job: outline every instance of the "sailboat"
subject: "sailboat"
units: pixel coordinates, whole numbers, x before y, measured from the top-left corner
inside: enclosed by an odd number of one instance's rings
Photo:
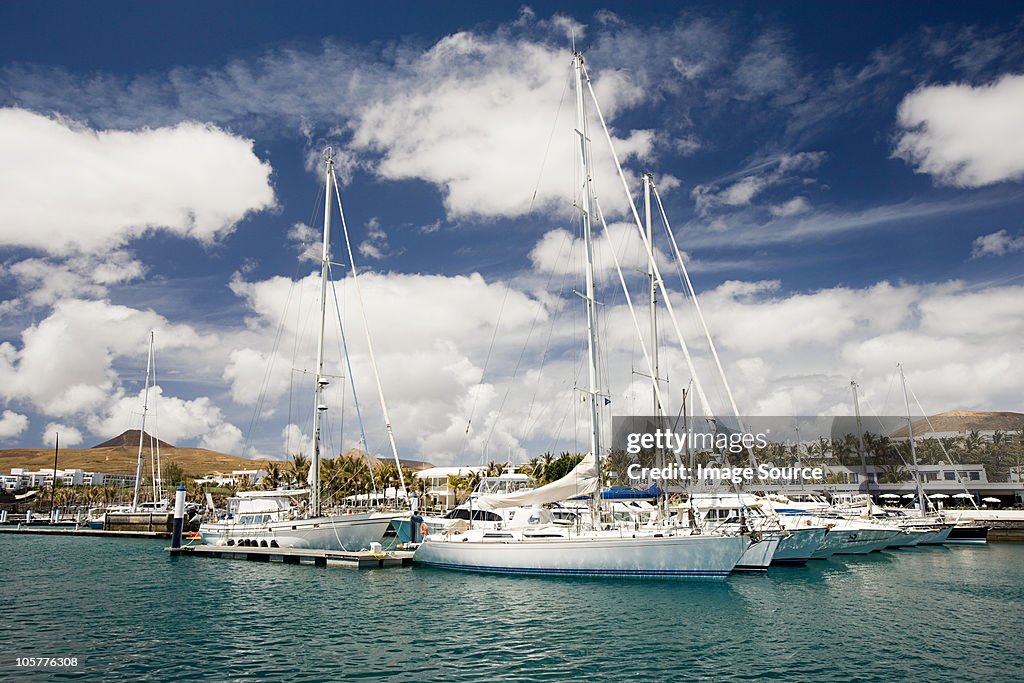
[[[155,341],[155,332],[151,330],[149,334],[147,359],[137,457],[133,495],[130,504],[111,506],[91,510],[87,523],[90,528],[112,530],[150,530],[167,528],[172,512],[170,504],[164,494],[162,483],[159,444],[159,439],[147,434],[146,425],[150,407],[150,388],[156,382],[154,345]],[[142,485],[143,478],[145,443],[148,435],[150,439],[151,489],[151,500],[144,502],[145,492]]]
[[[227,513],[220,519],[202,524],[198,532],[204,542],[212,545],[304,548],[330,550],[360,550],[380,541],[397,513],[375,510],[334,514],[325,513],[320,493],[320,465],[322,457],[322,419],[328,408],[324,400],[324,391],[331,381],[325,371],[324,349],[330,258],[330,235],[331,213],[336,191],[340,213],[341,203],[332,153],[329,147],[324,156],[326,171],[325,201],[320,282],[320,315],[316,365],[313,422],[313,452],[308,478],[309,489],[298,490],[245,491],[230,499]],[[298,503],[298,499],[308,494],[308,503],[304,508]],[[391,437],[390,422],[387,431]]]
[[[575,75],[577,130],[584,192],[581,210],[586,258],[586,315],[588,336],[589,386],[585,397],[589,404],[590,451],[572,471],[560,479],[534,490],[482,497],[476,502],[484,510],[529,506],[535,510],[535,523],[512,529],[489,529],[475,528],[428,535],[415,551],[414,562],[440,568],[514,574],[522,574],[723,580],[737,564],[752,541],[747,535],[697,534],[687,527],[625,528],[614,523],[604,506],[600,493],[601,471],[601,430],[599,406],[597,324],[592,229],[592,220],[599,210],[593,190],[590,147],[583,85],[590,86],[582,54],[577,52],[572,56]],[[544,505],[581,496],[591,496],[591,513],[586,525],[569,526],[554,523]]]

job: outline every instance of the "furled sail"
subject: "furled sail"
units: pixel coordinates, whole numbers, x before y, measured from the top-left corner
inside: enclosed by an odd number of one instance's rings
[[[561,501],[592,493],[597,490],[598,483],[596,463],[593,454],[587,454],[573,470],[558,480],[532,490],[523,490],[511,493],[484,495],[476,499],[475,504],[480,510],[491,510],[501,508],[540,505]]]

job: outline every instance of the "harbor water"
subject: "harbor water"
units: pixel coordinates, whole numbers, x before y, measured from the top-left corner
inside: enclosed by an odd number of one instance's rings
[[[734,576],[721,583],[509,577],[417,568],[357,571],[191,557],[169,558],[162,541],[0,535],[4,619],[0,620],[0,681],[94,680],[439,681],[766,681],[1021,680],[1024,666],[1024,545],[920,548],[816,562],[800,568],[773,568],[767,575]],[[17,667],[17,657],[77,658],[77,667]]]

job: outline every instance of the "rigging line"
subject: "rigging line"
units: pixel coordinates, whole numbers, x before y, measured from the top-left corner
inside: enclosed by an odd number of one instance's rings
[[[879,425],[880,429],[880,432],[885,430],[886,428],[884,424],[881,420],[880,414],[874,409],[867,396],[865,395],[860,397],[868,406],[869,411],[871,411]],[[903,457],[902,453],[896,444],[890,440],[889,443],[893,450],[900,459],[902,463],[908,470],[912,470],[910,463]],[[915,472],[915,477],[917,476]]]
[[[667,310],[680,344],[681,349],[694,381],[706,418],[713,421],[714,417],[702,385],[697,376],[696,370],[677,319],[657,263],[636,209],[623,171],[616,152],[612,144],[609,130],[605,121],[591,83],[588,76],[587,85],[595,111],[604,131],[612,157],[628,201],[634,220],[634,224],[638,231],[645,246],[648,259],[660,287]]]
[[[522,430],[525,438],[529,437],[535,422],[531,423],[531,419],[539,390],[544,368],[546,363],[554,328],[557,320],[561,317],[558,313],[552,315],[539,365],[536,382]],[[566,258],[558,292],[560,299],[565,290],[565,283],[571,264],[571,257]],[[568,242],[570,235],[567,231],[563,233],[562,243],[556,256],[556,260],[561,257],[562,249]]]
[[[748,431],[741,417],[722,364],[705,319],[683,259],[656,186],[652,178],[650,185],[656,199],[665,230],[671,242],[680,271],[685,281],[687,291],[692,300],[693,306],[701,325],[731,406],[736,417],[741,431],[746,432]],[[748,453],[753,467],[757,468],[758,464],[752,448],[748,447]]]
[[[340,189],[335,172],[332,166],[331,174],[347,251],[358,303],[363,323],[371,365],[376,382],[387,433],[402,487],[407,498],[409,494],[402,469],[394,436],[380,379],[368,324],[365,308],[358,281],[358,271],[355,263],[348,230],[340,195]]]
[[[262,414],[273,368],[285,327],[294,291],[301,266],[301,257],[296,262],[283,309],[279,320],[277,329],[257,400],[247,431],[243,446],[243,451],[248,451],[256,424]],[[294,370],[289,377],[289,389],[288,424],[291,424]],[[296,306],[296,331],[292,362],[293,367],[298,345],[299,334],[298,319],[301,310],[301,306]],[[314,206],[306,225],[311,224],[314,216],[320,205],[322,190],[322,186],[318,191],[314,201]],[[291,449],[290,435],[286,430],[285,441],[285,449],[288,453]]]
[[[917,405],[921,411],[932,433],[936,433],[928,415],[924,410],[911,385],[904,376],[907,386]],[[936,438],[937,443],[944,454],[955,468],[961,465],[947,450],[940,439]],[[971,495],[965,483],[960,478],[959,473],[954,469],[957,480],[961,485],[965,493]],[[976,510],[979,509],[972,494],[971,500],[972,504]]]
[[[367,466],[369,470],[374,493],[376,494],[377,489],[367,441],[352,369],[342,317],[341,311],[330,263],[328,263],[328,271],[331,278],[331,286],[339,325],[341,350],[345,361],[360,433],[360,438]]]
[[[529,210],[532,211],[543,176],[544,170],[557,127],[559,115],[565,100],[565,96],[569,85],[570,79],[566,78],[563,83],[563,89],[556,112],[555,117],[542,160],[536,184],[530,201]]]
[[[156,437],[157,431],[157,423],[158,414],[157,409],[158,401],[156,400],[157,394],[154,394],[153,409],[153,424],[150,429],[151,449],[151,465],[153,468],[153,501],[157,503],[158,497],[162,492],[162,470],[160,458],[159,441]],[[152,383],[155,388],[157,385],[157,368],[154,348],[152,362]],[[152,463],[155,450],[155,464]]]
[[[655,373],[652,361],[643,337],[627,285],[615,250],[615,246],[609,233],[606,221],[598,199],[594,197],[597,215],[603,228],[603,232],[607,240],[629,312],[632,319],[642,353],[648,370],[653,377]],[[664,406],[664,401],[659,387],[654,383],[654,390],[660,404]]]
[[[479,388],[483,383],[486,374],[496,337],[499,330],[504,308],[506,304],[511,287],[506,286],[501,305],[500,305],[497,318],[489,345],[481,375],[480,381],[477,385],[478,390],[474,392],[474,396],[464,433],[463,445],[458,454],[457,459],[464,453],[468,445],[470,437],[469,437],[472,420],[474,416],[480,393]]]
[[[524,358],[534,331],[541,315],[545,311],[543,301],[538,297],[536,311],[523,344],[512,374],[507,383],[506,390],[498,407],[495,417],[491,422],[490,430],[483,444],[484,453],[488,446],[501,413],[513,386],[514,381],[518,374],[519,369]],[[548,276],[542,291],[548,291],[555,274],[553,270]],[[561,252],[566,242],[566,234],[563,234],[563,239],[556,257],[556,261],[561,256]],[[469,423],[467,423],[466,439],[468,443],[469,429]],[[508,293],[511,288],[506,288],[506,298]],[[498,327],[496,323],[495,330],[496,335]],[[492,346],[495,340],[492,336]],[[471,412],[470,422],[473,417]],[[489,349],[488,358],[490,353]]]

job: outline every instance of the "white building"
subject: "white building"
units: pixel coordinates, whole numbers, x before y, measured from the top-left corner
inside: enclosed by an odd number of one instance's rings
[[[61,485],[68,486],[92,486],[111,485],[121,487],[134,486],[136,476],[127,474],[109,474],[97,472],[87,472],[80,469],[73,468],[62,470],[45,469],[37,471],[30,471],[23,468],[11,468],[11,475],[1,475],[3,490],[40,489],[52,487],[54,474]]]
[[[426,495],[428,499],[428,504],[438,505],[447,508],[455,505],[455,492],[448,487],[448,476],[455,476],[462,477],[478,473],[482,475],[488,468],[481,466],[450,466],[448,467],[433,467],[415,472],[414,475],[417,479],[426,480]]]

